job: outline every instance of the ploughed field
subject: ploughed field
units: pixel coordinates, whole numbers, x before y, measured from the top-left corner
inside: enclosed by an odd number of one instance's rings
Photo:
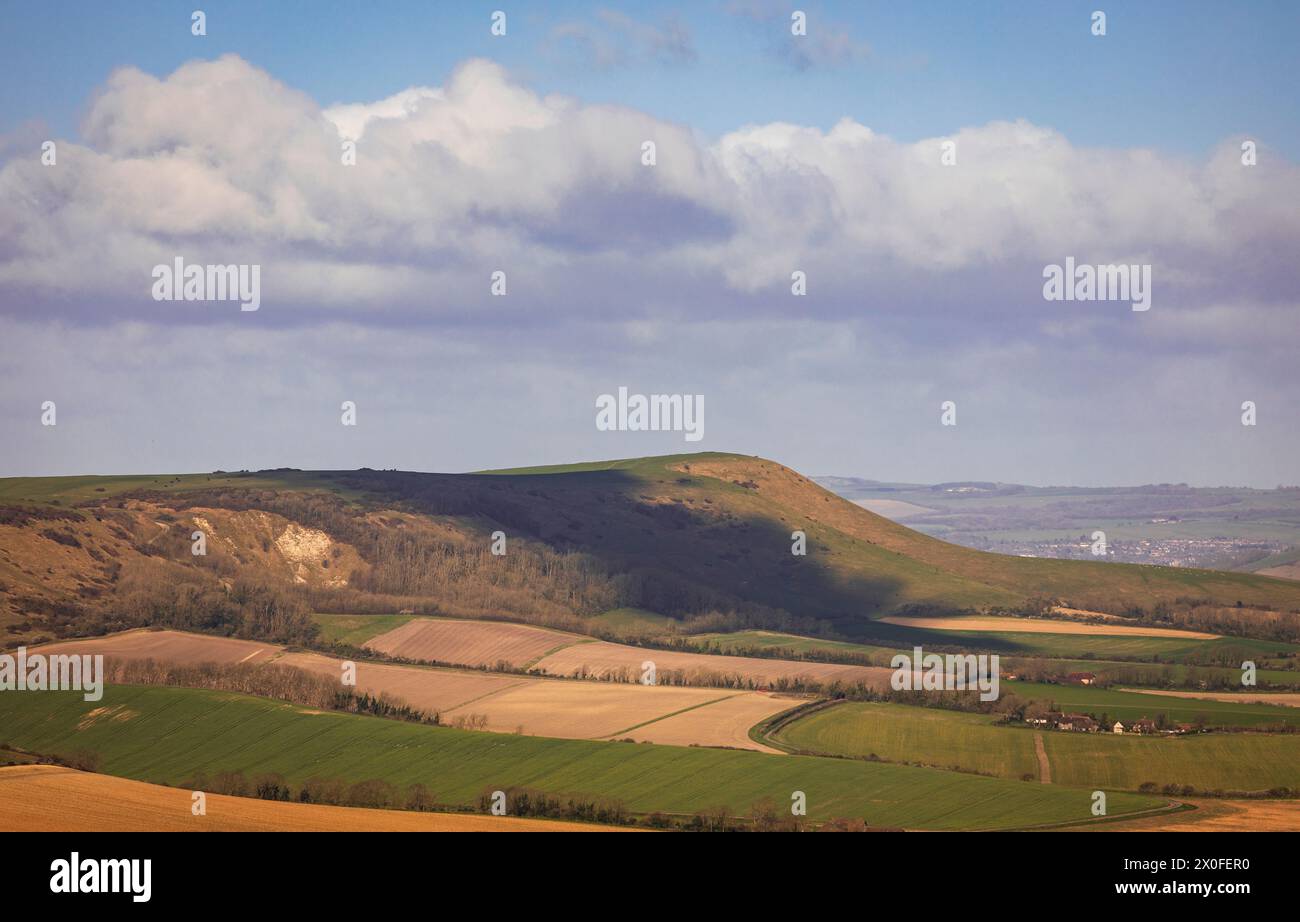
[[[366,642],[364,647],[378,652],[407,659],[431,661],[470,666],[494,666],[503,662],[514,668],[527,668],[553,651],[591,639],[528,625],[496,622],[415,618]]]
[[[661,683],[674,676],[692,684],[721,684],[716,679],[729,679],[733,685],[771,687],[781,682],[860,683],[882,688],[887,686],[890,672],[887,668],[661,650],[594,640],[588,637],[524,625],[495,622],[419,618],[366,641],[366,648],[401,658],[467,665],[495,665],[503,660],[514,667],[563,677],[618,678],[637,682],[646,663],[653,663]]]
[[[373,695],[388,695],[421,710],[438,713],[443,724],[468,726],[491,731],[576,739],[626,738],[653,739],[660,731],[655,722],[670,718],[664,739],[683,744],[763,749],[738,727],[738,721],[752,717],[752,724],[798,704],[799,700],[752,691],[661,685],[649,686],[628,682],[573,681],[459,669],[381,664],[362,661],[356,664],[356,691]],[[316,653],[292,651],[273,644],[171,631],[138,631],[49,645],[31,651],[46,654],[103,654],[108,660],[147,660],[191,666],[202,662],[272,664],[293,667],[333,679],[341,678],[343,660]]]
[[[213,794],[206,794],[206,815],[192,815],[192,791],[49,765],[0,767],[0,829],[9,832],[164,832],[207,831],[366,832],[389,831],[418,832],[495,832],[616,831],[616,827],[534,819],[458,813],[417,812],[292,803]]]
[[[570,646],[540,660],[535,668],[560,676],[590,675],[598,677],[639,675],[643,662],[652,661],[661,678],[667,673],[680,675],[688,682],[706,682],[712,677],[732,677],[741,682],[767,687],[776,686],[783,679],[789,682],[804,680],[823,685],[839,682],[846,684],[860,683],[879,688],[887,687],[892,670],[879,667],[793,661],[646,649],[599,641],[594,643]]]
[[[856,760],[773,755],[746,751],[492,734],[303,708],[282,702],[230,693],[172,687],[109,686],[102,702],[87,702],[76,691],[0,695],[0,723],[11,746],[44,753],[96,752],[104,772],[138,780],[180,785],[203,773],[278,773],[293,785],[315,778],[346,781],[383,780],[402,788],[423,783],[436,804],[472,805],[483,792],[521,788],[620,804],[631,812],[687,814],[724,808],[733,816],[752,816],[756,804],[766,801],[783,811],[795,791],[805,791],[810,821],[856,816],[875,826],[938,829],[1016,828],[1089,821],[1091,791]],[[1164,808],[1167,799],[1117,792],[1108,797],[1111,816]]]

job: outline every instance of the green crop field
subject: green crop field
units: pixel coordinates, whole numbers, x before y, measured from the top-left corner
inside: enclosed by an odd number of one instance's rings
[[[395,629],[411,620],[415,616],[398,614],[382,615],[358,615],[318,614],[313,616],[320,629],[319,640],[325,644],[341,643],[352,646],[360,646],[379,635]]]
[[[859,757],[874,755],[886,760],[953,767],[1010,778],[1039,777],[1033,737],[1041,734],[1049,760],[1052,783],[1103,789],[1136,789],[1144,783],[1191,785],[1200,791],[1262,791],[1280,787],[1300,789],[1300,736],[1294,734],[1212,733],[1176,738],[1034,730],[1027,727],[998,726],[990,716],[894,704],[853,702],[840,704],[802,717],[774,733],[774,741],[800,751]]]
[[[735,653],[751,650],[762,650],[771,653],[786,651],[796,655],[819,654],[832,658],[843,657],[855,662],[863,657],[882,665],[887,665],[891,657],[901,649],[808,637],[789,633],[760,630],[746,630],[729,633],[705,633],[692,636],[689,642],[702,652]]]
[[[778,805],[788,803],[794,790],[806,793],[809,818],[861,817],[873,825],[937,829],[1001,828],[1072,822],[1089,817],[1089,792],[936,770],[835,759],[773,755],[744,751],[553,739],[434,728],[371,717],[309,711],[285,703],[227,693],[162,687],[112,686],[99,703],[87,703],[79,693],[0,694],[0,725],[9,744],[36,751],[60,754],[86,748],[99,753],[105,772],[141,780],[179,785],[199,771],[278,772],[294,783],[318,776],[354,781],[379,778],[402,786],[421,781],[441,803],[472,803],[482,792],[514,786],[621,801],[632,812],[691,813],[725,805],[735,815],[747,815],[753,803],[769,797]],[[1160,807],[1164,799],[1116,792],[1111,799],[1111,815]]]
[[[1099,717],[1105,712],[1112,720],[1131,720],[1146,717],[1154,719],[1161,713],[1166,714],[1172,722],[1194,722],[1202,715],[1210,726],[1255,727],[1285,724],[1294,727],[1300,727],[1300,708],[1274,705],[1167,697],[1114,689],[1069,685],[1057,685],[1022,682],[1003,682],[1000,689],[1003,695],[1013,694],[1020,698],[1053,704],[1057,710],[1095,714]]]
[[[1114,684],[1164,687],[1170,684],[1180,685],[1201,680],[1226,682],[1230,687],[1216,690],[1231,690],[1231,686],[1239,684],[1242,672],[1239,668],[1193,665],[1119,661],[1103,659],[1054,659],[1047,665],[1040,659],[1024,659],[1004,656],[1001,661],[1002,672],[1015,672],[1019,663],[1037,666],[1049,665],[1060,674],[1066,675],[1076,672],[1093,672],[1101,676],[1115,676]],[[1256,676],[1260,688],[1276,686],[1284,688],[1300,687],[1300,670],[1258,668]]]
[[[1107,665],[1123,670],[1145,669],[1150,675],[1151,685],[1186,680],[1189,666],[1179,663],[1218,650],[1240,651],[1242,658],[1251,657],[1261,666],[1271,661],[1294,662],[1284,655],[1296,649],[1295,645],[1239,638],[1205,641],[1119,636],[1060,636],[1016,632],[986,634],[991,640],[986,649],[1001,654],[1004,671],[1016,657],[1057,660],[1052,664],[1062,675],[1082,671],[1105,672]],[[765,630],[746,630],[729,633],[704,633],[688,637],[688,642],[702,653],[753,653],[799,657],[814,654],[832,661],[859,662],[866,660],[878,665],[888,665],[895,652],[912,652],[901,636],[896,647],[838,641]],[[952,646],[975,651],[986,647],[967,638],[982,636],[976,633],[926,630],[924,646],[932,646],[937,638]],[[1262,685],[1300,686],[1300,670],[1258,669],[1257,678]],[[1240,669],[1227,667],[1196,666],[1197,678],[1240,680]],[[1130,684],[1149,684],[1134,675],[1124,680]],[[1134,657],[1130,662],[1115,658],[1124,656]],[[1150,662],[1157,655],[1162,663]]]
[[[1295,653],[1300,647],[1283,642],[1234,637],[1207,639],[1113,635],[974,630],[968,631],[877,623],[866,629],[876,640],[909,650],[912,645],[959,648],[963,650],[995,652],[1002,655],[1053,658],[1094,658],[1176,662],[1204,660],[1217,654],[1247,657],[1260,661]]]
[[[1043,732],[1054,783],[1134,790],[1144,783],[1190,785],[1199,791],[1265,791],[1281,787],[1300,790],[1300,737],[1295,734],[1233,733],[1196,734],[1183,738],[1160,738],[1126,735]]]
[[[873,754],[887,761],[920,763],[947,769],[954,768],[1018,779],[1027,774],[1039,778],[1032,733],[993,726],[994,718],[984,715],[885,703],[848,702],[820,710],[792,722],[774,734],[774,740],[797,750],[844,756],[865,757]]]

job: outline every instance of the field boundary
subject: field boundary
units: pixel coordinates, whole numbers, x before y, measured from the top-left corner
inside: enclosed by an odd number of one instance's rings
[[[686,707],[673,712],[662,715],[618,731],[598,739],[604,741],[611,741],[622,734],[629,733],[641,728],[675,716],[725,701],[737,696],[734,693]]]

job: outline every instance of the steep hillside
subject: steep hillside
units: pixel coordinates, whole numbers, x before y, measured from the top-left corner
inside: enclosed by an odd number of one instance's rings
[[[150,623],[252,636],[273,624],[277,641],[294,642],[314,630],[306,611],[367,612],[414,611],[523,620],[580,630],[597,626],[600,613],[626,608],[691,620],[696,628],[727,629],[750,626],[888,639],[891,629],[872,620],[901,610],[1040,609],[1048,602],[1117,613],[1191,610],[1233,625],[1288,625],[1300,609],[1300,584],[1248,574],[1001,556],[947,544],[875,515],[773,461],[706,452],[701,454],[455,475],[371,470],[98,478],[32,478],[0,480],[0,609],[9,641],[90,632]],[[795,530],[807,533],[807,555],[790,553]],[[204,532],[207,555],[192,555],[192,533]],[[505,533],[505,555],[491,552],[495,532]]]

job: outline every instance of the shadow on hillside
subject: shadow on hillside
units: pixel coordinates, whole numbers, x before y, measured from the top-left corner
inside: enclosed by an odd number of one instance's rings
[[[901,582],[885,573],[868,579],[850,576],[834,566],[820,544],[809,535],[806,557],[792,555],[791,527],[781,521],[775,506],[771,515],[740,512],[754,495],[747,487],[665,470],[661,476],[643,477],[624,470],[534,474],[451,475],[374,471],[331,475],[381,504],[400,506],[428,514],[479,519],[481,525],[540,541],[557,550],[578,550],[600,561],[609,573],[633,575],[636,595],[623,603],[679,617],[712,609],[740,612],[771,628],[809,630],[815,621],[830,622],[845,636],[860,634],[865,620],[899,605]]]

